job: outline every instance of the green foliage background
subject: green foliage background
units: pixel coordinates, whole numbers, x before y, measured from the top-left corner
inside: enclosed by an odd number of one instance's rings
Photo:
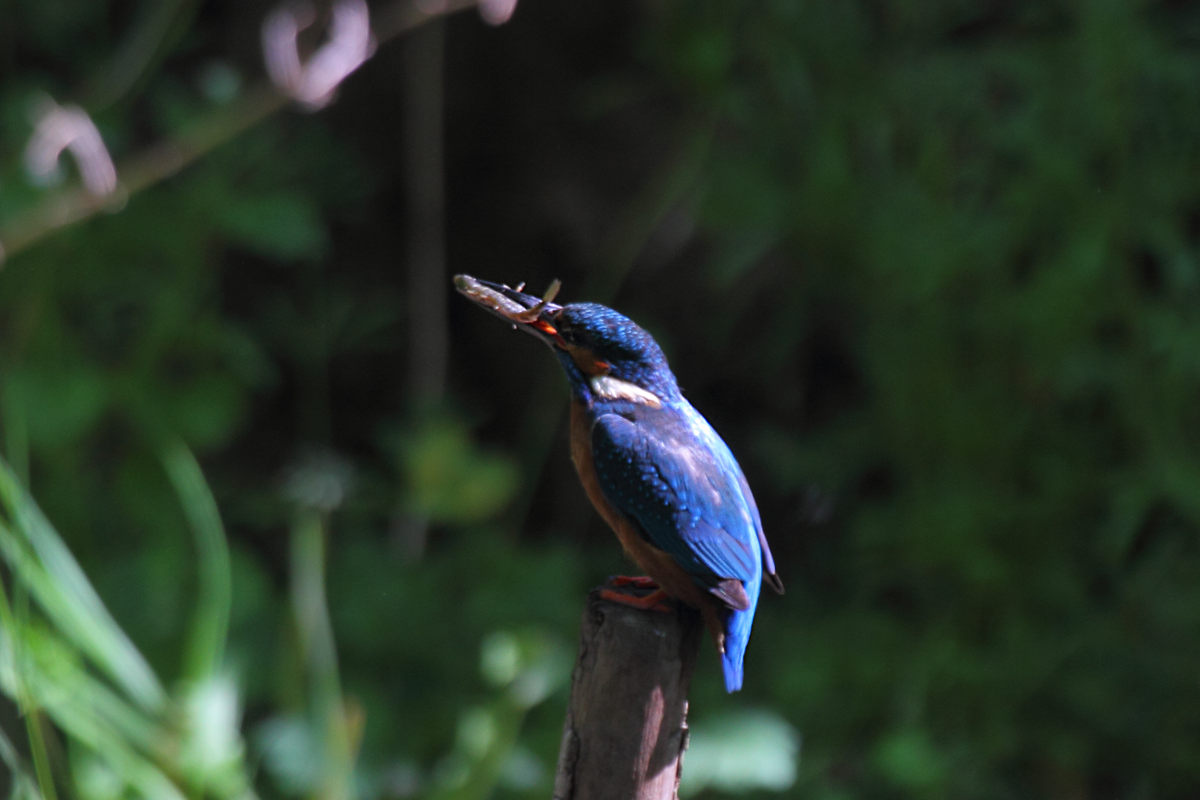
[[[268,3],[17,2],[0,31],[0,245],[28,235],[33,213],[74,185],[35,185],[21,165],[33,105],[46,94],[89,109],[120,166],[156,145],[214,131],[222,144],[119,205],[13,251],[0,272],[0,447],[13,472],[1,475],[0,754],[13,796],[179,796],[548,797],[579,613],[587,588],[626,566],[573,480],[562,428],[566,389],[546,353],[448,293],[454,271],[541,288],[558,276],[565,298],[609,302],[658,336],[689,396],[731,443],[754,487],[789,594],[763,601],[743,694],[724,697],[714,665],[702,662],[694,690],[689,792],[821,798],[1190,798],[1200,792],[1200,304],[1200,8],[1176,2],[824,2],[797,0],[568,4],[523,0],[510,24],[490,29],[469,12],[388,43],[315,115],[287,109],[241,131],[229,123],[261,77],[258,31]],[[408,181],[429,160],[445,174],[445,229],[422,229]],[[444,104],[441,151],[413,149],[414,71]],[[415,256],[429,239],[445,242],[445,264]]]

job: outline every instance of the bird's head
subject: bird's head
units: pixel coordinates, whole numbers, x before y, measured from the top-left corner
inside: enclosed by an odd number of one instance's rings
[[[657,407],[679,397],[679,389],[661,348],[647,332],[631,320],[613,309],[594,303],[576,303],[561,305],[550,302],[553,292],[540,299],[516,289],[459,274],[455,279],[457,289],[474,302],[540,339],[551,347],[566,371],[573,391],[584,399],[632,403]]]

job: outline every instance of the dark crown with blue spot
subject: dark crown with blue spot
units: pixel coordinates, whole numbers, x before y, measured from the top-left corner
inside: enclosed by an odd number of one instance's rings
[[[608,307],[593,303],[574,303],[565,305],[554,317],[553,323],[559,334],[569,346],[587,349],[599,360],[610,364],[610,376],[629,382],[654,393],[665,401],[679,397],[677,382],[668,365],[662,349],[649,333],[625,316]]]

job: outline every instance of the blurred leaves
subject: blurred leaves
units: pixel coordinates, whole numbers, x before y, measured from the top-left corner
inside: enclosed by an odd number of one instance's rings
[[[877,766],[885,779],[903,789],[926,797],[945,794],[946,765],[942,756],[927,738],[923,730],[917,729],[909,731],[898,731],[880,741],[876,757]]]
[[[797,763],[800,756],[800,735],[775,712],[759,711],[738,711],[722,716],[693,720],[690,726],[680,791],[682,796],[691,796],[709,787],[733,794],[740,794],[755,790],[783,791],[792,787],[797,778]]]
[[[71,444],[92,428],[106,409],[108,387],[101,373],[84,364],[66,365],[56,368],[45,363],[33,367],[12,369],[5,377],[6,402],[12,407],[37,411],[24,414],[25,426],[31,446],[53,448]]]
[[[1184,3],[841,3],[708,1],[635,6],[592,4],[562,16],[531,4],[505,29],[448,28],[445,148],[448,258],[499,281],[564,279],[564,299],[610,302],[655,332],[690,396],[732,444],[753,484],[789,594],[761,603],[744,695],[729,700],[703,661],[695,685],[696,726],[684,778],[702,796],[792,791],[819,798],[1192,797],[1200,780],[1195,669],[1200,660],[1200,432],[1197,304],[1200,266],[1200,12]],[[391,63],[382,49],[321,115],[274,117],[113,210],[19,250],[0,271],[0,407],[5,457],[57,526],[52,528],[11,473],[0,474],[1,684],[25,722],[0,714],[0,755],[19,797],[68,786],[81,797],[240,795],[251,786],[275,796],[546,797],[560,730],[559,693],[586,586],[621,562],[589,510],[546,414],[558,402],[495,321],[450,308],[451,372],[454,394],[433,408],[410,402],[404,361],[403,176],[408,164]],[[118,160],[212,135],[252,93],[260,59],[252,5],[200,16],[190,4],[29,4],[2,33],[9,79],[0,89],[0,232],[56,191],[32,184],[19,168],[31,97],[81,95]],[[426,547],[404,547],[405,523],[422,528]]]
[[[78,790],[83,797],[119,797],[131,791],[140,796],[184,798],[178,781],[218,797],[250,797],[237,722],[238,695],[233,683],[202,678],[190,685],[178,719],[173,708],[175,704],[142,657],[111,617],[57,534],[8,469],[0,461],[0,552],[15,581],[15,587],[0,586],[0,689],[19,702],[30,721],[39,792],[54,797],[53,778],[43,769],[45,745],[40,742],[39,719],[44,712],[70,740]],[[39,614],[31,613],[20,600],[28,593],[37,603]],[[23,771],[14,771],[19,784],[33,780]]]
[[[161,712],[165,699],[164,690],[140,654],[111,617],[72,555],[6,465],[0,465],[0,555],[44,613],[84,655],[91,659],[145,712]],[[44,639],[45,647],[59,647],[52,639]],[[9,641],[9,654],[12,659],[16,642]],[[35,626],[28,633],[39,635]],[[15,636],[11,626],[7,636]],[[18,624],[13,618],[9,625]]]
[[[181,703],[183,730],[178,762],[180,768],[191,784],[199,786],[208,785],[215,796],[248,797],[250,788],[245,766],[246,751],[241,730],[241,695],[233,675],[215,672],[199,681],[192,681],[187,684]]]
[[[484,451],[475,445],[468,429],[461,420],[444,413],[423,419],[414,430],[393,434],[387,437],[407,492],[401,500],[406,512],[441,523],[462,523],[482,520],[494,516],[513,498],[518,482],[517,466],[509,457]]]
[[[1188,176],[1200,165],[1197,137],[1195,14],[1128,4],[1018,4],[1001,9],[950,3],[913,7],[778,2],[752,15],[731,4],[705,6],[739,42],[717,90],[686,47],[655,51],[679,75],[691,75],[694,111],[719,125],[698,213],[717,255],[705,268],[735,305],[673,321],[672,336],[732,354],[708,388],[727,404],[728,436],[752,430],[764,478],[795,499],[796,513],[767,512],[768,534],[807,599],[787,603],[801,621],[764,603],[759,631],[803,631],[803,645],[772,642],[775,683],[806,731],[806,788],[818,796],[997,797],[1042,794],[1183,796],[1200,776],[1157,748],[1193,735],[1196,722],[1166,712],[1152,684],[1198,701],[1194,685],[1176,681],[1167,651],[1137,681],[1123,655],[1153,650],[1150,619],[1175,618],[1175,638],[1192,657],[1199,651],[1200,594],[1160,561],[1196,577],[1199,477],[1184,465],[1197,461],[1193,374],[1171,355],[1194,331],[1198,190]],[[811,482],[837,500],[834,518],[793,537]],[[704,25],[681,8],[663,22],[674,36]],[[1112,724],[1118,706],[1156,729]],[[754,414],[744,412],[747,387],[758,390]],[[1148,579],[1160,588],[1151,597],[1136,590]]]
[[[221,207],[218,218],[221,229],[231,242],[242,246],[265,257],[288,261],[321,256],[327,245],[323,221],[315,204],[309,199],[294,193],[269,194],[235,197]]]
[[[570,674],[573,655],[563,644],[536,628],[518,632],[498,630],[484,640],[481,650],[481,670],[488,682],[504,691],[488,705],[468,708],[459,716],[454,749],[437,765],[429,797],[445,800],[466,800],[491,796],[497,787],[527,792],[544,786],[552,776],[549,766],[519,748],[518,735],[528,712],[564,686]]]

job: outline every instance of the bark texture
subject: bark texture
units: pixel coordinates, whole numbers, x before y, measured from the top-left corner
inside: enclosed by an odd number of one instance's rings
[[[637,609],[607,600],[595,589],[589,596],[583,619],[579,651],[572,679],[571,695],[562,739],[554,789],[554,800],[673,800],[676,796],[687,737],[687,696],[702,630],[697,613],[682,608],[673,613]]]

